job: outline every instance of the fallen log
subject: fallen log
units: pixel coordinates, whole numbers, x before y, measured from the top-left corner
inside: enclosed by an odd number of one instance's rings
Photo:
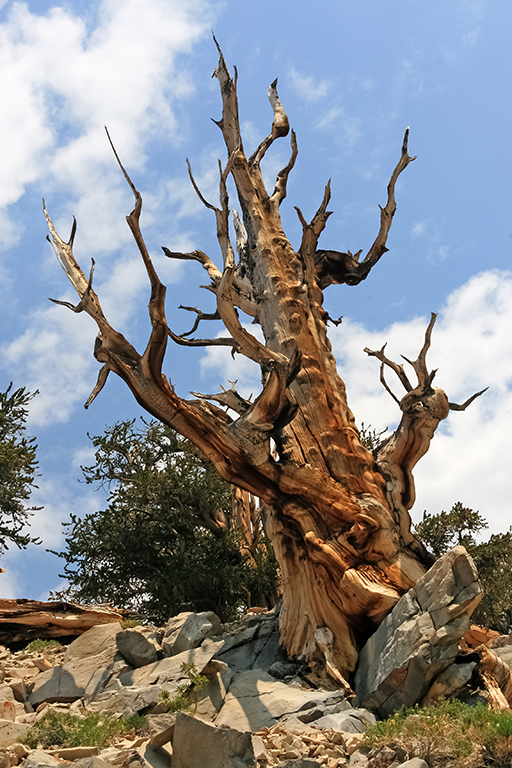
[[[128,616],[128,612],[122,609],[116,609],[109,605],[83,605],[62,601],[43,602],[27,599],[0,599],[0,644],[11,646],[15,644],[25,644],[35,639],[47,639],[69,637],[76,637],[96,625],[121,621]]]

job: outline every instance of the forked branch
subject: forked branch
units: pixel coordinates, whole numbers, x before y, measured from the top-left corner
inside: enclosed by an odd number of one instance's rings
[[[354,255],[349,251],[345,253],[331,250],[318,250],[315,254],[316,269],[318,285],[322,290],[331,284],[339,284],[356,285],[366,278],[373,267],[387,250],[386,243],[396,209],[395,189],[398,178],[405,168],[416,158],[409,155],[408,146],[409,127],[405,132],[402,148],[401,156],[392,174],[387,190],[387,202],[384,208],[380,207],[381,212],[379,233],[367,254],[362,261],[359,261],[360,251]]]
[[[396,363],[386,357],[384,352],[386,344],[379,350],[373,351],[368,348],[363,349],[369,356],[373,356],[381,361],[381,382],[387,390],[404,411],[412,407],[420,400],[426,396],[433,394],[435,390],[432,385],[436,373],[435,369],[429,372],[426,363],[426,357],[431,344],[432,331],[438,315],[431,312],[431,319],[425,332],[424,343],[416,360],[412,361],[403,355],[403,359],[412,366],[416,374],[417,380],[416,388],[412,386],[401,364]],[[394,395],[385,380],[384,373],[385,366],[391,368],[395,373],[408,393],[400,400]],[[446,402],[450,410],[461,411],[466,409],[474,400],[485,392],[488,387],[473,395],[461,405]]]

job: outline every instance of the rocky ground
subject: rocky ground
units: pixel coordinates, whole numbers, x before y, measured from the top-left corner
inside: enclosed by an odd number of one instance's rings
[[[510,638],[494,638],[470,629],[469,616],[478,599],[480,589],[472,563],[460,546],[440,560],[398,604],[368,643],[354,681],[356,696],[347,698],[330,678],[285,660],[278,646],[278,611],[249,614],[236,624],[223,628],[214,613],[180,614],[162,627],[124,627],[119,621],[93,626],[66,647],[35,652],[0,650],[0,768],[35,768],[71,763],[78,768],[172,768],[301,768],[349,766],[353,768],[426,768],[427,764],[393,744],[372,752],[363,743],[365,729],[397,706],[428,702],[440,694],[480,699],[492,705],[511,706],[512,690]],[[28,731],[51,712],[70,712],[84,718],[89,712],[126,718],[139,713],[147,716],[147,731],[139,736],[132,732],[103,749],[94,744],[79,747],[27,748]],[[170,714],[169,703],[186,694],[189,710]],[[193,683],[198,672],[203,676],[204,687]],[[485,643],[501,647],[489,650]]]

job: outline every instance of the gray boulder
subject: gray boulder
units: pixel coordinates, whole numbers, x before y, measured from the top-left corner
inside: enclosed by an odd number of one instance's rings
[[[172,740],[174,733],[177,713],[165,713],[167,714],[147,715],[147,721],[149,732],[151,748],[157,749]]]
[[[118,716],[127,718],[149,707],[153,707],[158,703],[161,691],[159,686],[151,685],[140,687],[133,686],[125,687],[120,685],[116,688],[112,685],[99,693],[88,702],[87,707],[90,711],[97,712],[108,712]]]
[[[77,759],[72,762],[74,768],[112,768],[111,764],[107,762],[99,757],[95,755],[91,755]]]
[[[215,727],[182,713],[177,714],[173,740],[172,768],[256,768],[256,764],[250,732],[243,732],[227,727]]]
[[[150,628],[136,627],[118,632],[116,636],[117,648],[125,660],[132,666],[136,668],[141,667],[156,662],[159,657],[160,646],[158,642],[156,632]]]
[[[428,765],[426,761],[420,758],[416,757],[406,761],[400,764],[399,768],[428,768]]]
[[[219,617],[212,611],[198,613],[182,613],[167,622],[162,645],[164,656],[174,656],[184,651],[198,647],[205,638],[220,634],[221,624]]]
[[[403,706],[411,706],[421,700],[439,674],[453,663],[458,652],[459,641],[470,625],[469,617],[483,595],[474,562],[462,546],[457,546],[437,561],[409,592],[399,600],[391,613],[382,623],[361,651],[354,686],[361,703],[384,717]]]
[[[45,768],[49,766],[53,768],[53,766],[62,765],[62,761],[59,759],[39,749],[34,749],[29,755],[23,763],[23,768]]]
[[[279,637],[278,614],[252,616],[246,626],[223,639],[223,645],[220,651],[216,654],[217,658],[227,663],[231,670],[235,673],[252,669],[262,669],[266,671],[275,668],[276,662],[283,662],[282,653],[279,647]]]
[[[367,727],[376,724],[376,717],[366,709],[359,708],[349,709],[336,713],[325,715],[309,723],[317,728],[337,730],[343,733],[364,733]]]
[[[71,643],[64,654],[64,663],[39,674],[35,680],[34,686],[28,700],[31,706],[35,708],[44,701],[53,702],[72,702],[86,695],[92,696],[104,686],[119,665],[123,668],[127,666],[117,650],[116,637],[121,628],[120,622],[94,626]]]
[[[172,686],[164,685],[170,690],[179,684],[185,683],[189,679],[181,669],[183,664],[194,664],[197,671],[201,673],[206,666],[222,646],[222,641],[214,642],[206,639],[200,647],[186,651],[171,657],[164,658],[143,667],[125,672],[119,678],[122,685],[143,687],[156,684],[163,685],[168,683]]]
[[[19,722],[14,722],[11,720],[0,720],[0,747],[7,747],[16,742],[22,742],[27,734],[28,730],[30,729],[30,725]]]
[[[197,694],[194,702],[195,712],[197,716],[204,720],[214,720],[224,704],[229,687],[233,677],[233,673],[229,667],[224,662],[213,659],[203,670],[202,674],[208,678],[208,683],[202,691]]]

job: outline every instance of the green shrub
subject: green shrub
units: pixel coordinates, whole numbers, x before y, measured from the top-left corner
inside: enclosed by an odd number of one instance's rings
[[[41,652],[48,649],[63,648],[60,642],[54,639],[35,639],[26,646],[24,650],[26,652]]]
[[[189,710],[192,704],[191,698],[194,704],[194,713],[197,708],[197,699],[198,695],[208,683],[208,678],[198,672],[193,662],[184,662],[179,669],[188,677],[190,682],[182,684],[177,687],[175,696],[171,699],[169,691],[163,690],[160,695],[160,699],[167,705],[167,711],[172,712],[185,711]]]
[[[121,625],[123,629],[127,629],[134,628],[138,626],[142,626],[143,623],[142,620],[132,619],[124,619],[121,621]]]
[[[404,749],[410,758],[417,757],[424,759],[431,768],[442,766],[460,766],[464,768],[491,765],[497,768],[509,768],[512,762],[512,712],[505,710],[495,712],[480,704],[472,706],[457,700],[443,700],[424,708],[417,707],[401,710],[367,730],[364,743],[371,748],[378,748],[393,742]]]
[[[81,717],[73,713],[51,711],[30,729],[23,742],[33,749],[37,748],[91,746],[104,747],[119,737],[126,735],[131,731],[142,732],[145,727],[145,718],[135,714],[130,718],[120,718],[102,713],[96,713]]]

